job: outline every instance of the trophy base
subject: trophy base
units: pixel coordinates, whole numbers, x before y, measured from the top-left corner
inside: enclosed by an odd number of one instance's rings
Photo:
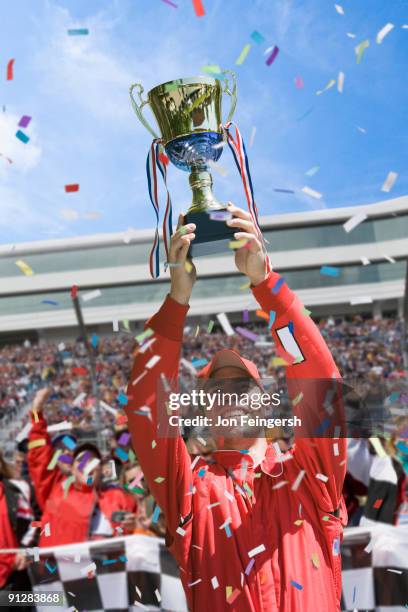
[[[219,221],[211,219],[208,212],[192,212],[185,215],[184,220],[184,224],[193,223],[197,226],[195,232],[196,237],[190,246],[188,256],[192,258],[217,253],[224,253],[228,250],[230,241],[234,239],[234,233],[238,230],[235,228],[231,228],[226,225],[225,221]],[[218,212],[228,212],[225,208],[215,211]]]

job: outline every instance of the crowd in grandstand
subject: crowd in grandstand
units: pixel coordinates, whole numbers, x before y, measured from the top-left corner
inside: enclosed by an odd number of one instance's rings
[[[8,463],[0,455],[0,478],[8,490],[7,502],[17,510],[12,532],[3,542],[3,547],[46,545],[131,533],[165,536],[165,522],[148,490],[132,449],[123,411],[123,400],[137,343],[134,338],[136,332],[126,331],[99,339],[94,333],[91,343],[96,356],[96,369],[102,420],[103,448],[98,448],[89,440],[95,439],[95,400],[93,396],[86,348],[81,340],[55,344],[31,344],[28,340],[21,345],[3,347],[0,351],[0,424],[11,427],[8,443],[15,451]],[[319,326],[343,375],[368,381],[370,386],[380,379],[392,384],[404,375],[402,351],[402,322],[395,319],[363,319],[357,315],[352,321],[330,318],[319,322]],[[273,365],[275,350],[270,341],[266,321],[246,325],[257,337],[252,340],[239,334],[227,336],[216,326],[209,334],[206,326],[186,328],[183,347],[182,374],[191,375],[195,360],[210,359],[220,346],[237,349],[243,355],[257,362],[261,375],[273,377],[278,381],[284,376],[284,368]],[[376,454],[365,439],[351,450],[355,461],[346,481],[345,494],[351,524],[357,524],[364,511],[364,506],[371,497],[370,466]],[[368,512],[367,517],[392,523],[405,521],[407,512],[406,493],[408,446],[400,440],[383,441],[383,448],[391,459],[397,483],[385,520],[379,509],[375,516]],[[97,499],[97,504],[89,503],[89,516],[82,515],[83,530],[78,529],[78,520],[68,515],[67,524],[61,524],[62,506],[66,503],[75,508],[78,488],[84,499]],[[17,585],[28,560],[18,554],[7,568],[4,554],[0,560],[0,587],[12,577]],[[21,409],[35,400],[32,428],[25,439],[16,435],[24,425],[24,419],[18,431],[12,428]],[[191,454],[207,454],[211,449],[211,442],[206,445],[191,439],[188,443]],[[47,434],[47,425],[69,421],[71,430]],[[60,482],[68,482],[63,499],[55,487]],[[287,450],[290,440],[281,438],[279,442],[283,450]],[[366,466],[365,475],[359,474],[363,458]],[[42,515],[41,527],[34,527]],[[70,527],[70,521],[75,521],[75,527]]]

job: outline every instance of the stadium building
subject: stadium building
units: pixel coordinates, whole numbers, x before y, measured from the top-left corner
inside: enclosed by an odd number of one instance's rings
[[[71,285],[78,285],[85,322],[92,331],[102,334],[111,332],[113,319],[143,322],[158,308],[169,288],[169,273],[163,273],[157,281],[150,278],[147,261],[153,237],[153,229],[121,233],[99,234],[93,236],[48,240],[0,247],[0,343],[24,340],[64,339],[77,335],[76,319],[70,296]],[[274,269],[280,272],[315,316],[332,314],[344,315],[359,312],[369,315],[396,314],[402,315],[408,247],[408,196],[351,208],[328,209],[263,217],[261,223]],[[240,319],[243,308],[255,309],[256,305],[248,289],[242,288],[247,280],[235,269],[232,251],[220,255],[207,256],[197,260],[198,279],[194,291],[189,315],[194,323],[207,321],[216,313],[227,312],[232,321]],[[342,224],[358,213],[366,213],[367,219],[348,234]],[[34,270],[34,275],[24,276],[15,263],[19,260],[26,262]],[[329,276],[321,273],[321,266],[338,267],[337,275]],[[88,300],[86,295],[100,289],[100,295]]]

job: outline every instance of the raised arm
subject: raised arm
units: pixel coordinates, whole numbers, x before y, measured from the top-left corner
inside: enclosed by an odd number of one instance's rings
[[[53,450],[50,437],[47,431],[47,422],[44,416],[43,411],[44,403],[50,393],[47,389],[40,389],[36,395],[31,410],[32,427],[29,434],[28,443],[28,465],[29,471],[34,487],[36,498],[41,509],[44,510],[45,503],[54,485],[58,480],[62,480],[62,475],[60,471],[55,468],[49,471],[48,466],[53,456]]]
[[[324,403],[325,397],[321,395],[329,386],[323,382],[312,385],[312,379],[340,379],[340,375],[328,348],[316,325],[307,314],[302,304],[280,276],[274,272],[267,273],[265,255],[260,236],[250,214],[230,204],[229,209],[234,218],[227,223],[238,230],[234,236],[237,240],[246,239],[248,243],[236,252],[235,261],[239,270],[248,276],[255,297],[263,310],[267,313],[273,313],[271,331],[280,354],[287,364],[286,375],[290,397],[298,400],[296,415],[309,421],[322,412],[317,408]],[[340,504],[342,488],[346,470],[346,439],[340,439],[312,437],[307,438],[297,435],[294,452],[295,460],[305,472],[306,479],[323,512],[335,512]],[[324,479],[316,478],[316,474],[322,475]]]
[[[191,492],[192,479],[190,458],[183,440],[180,435],[173,437],[161,437],[157,431],[158,411],[165,409],[158,401],[158,388],[162,383],[163,375],[168,382],[177,381],[184,323],[188,308],[188,304],[195,278],[195,270],[193,265],[187,270],[185,264],[189,245],[194,236],[195,225],[187,226],[187,230],[181,227],[182,215],[179,220],[179,226],[172,239],[169,257],[170,258],[171,290],[160,309],[146,324],[146,328],[153,331],[139,350],[136,356],[128,389],[128,402],[126,409],[133,445],[148,485],[159,506],[166,516],[167,530],[173,535],[178,527],[188,518],[191,508]]]

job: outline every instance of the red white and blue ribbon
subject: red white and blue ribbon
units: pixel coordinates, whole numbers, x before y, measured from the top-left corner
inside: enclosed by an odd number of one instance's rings
[[[159,231],[160,207],[158,193],[158,185],[157,168],[162,176],[167,195],[167,199],[165,213],[163,223],[163,238],[166,254],[166,258],[168,261],[170,239],[173,233],[172,222],[172,205],[170,195],[167,186],[167,167],[163,160],[163,153],[164,149],[160,140],[156,139],[152,143],[147,157],[146,166],[149,195],[156,217],[156,226],[154,242],[150,254],[149,261],[150,273],[153,278],[158,278],[160,274],[160,238]]]
[[[167,199],[163,225],[163,238],[166,254],[166,258],[168,262],[170,239],[173,233],[172,224],[172,207],[170,195],[167,186],[167,164],[163,160],[164,148],[160,139],[155,139],[152,143],[148,155],[146,165],[149,195],[156,217],[156,226],[154,242],[150,254],[149,261],[150,273],[153,278],[158,278],[160,274],[160,236],[159,232],[160,210],[158,191],[158,181],[157,168],[162,176],[167,195]],[[247,204],[265,254],[265,263],[267,272],[271,271],[271,266],[258,220],[258,212],[254,197],[253,187],[250,173],[248,159],[243,139],[236,125],[230,122],[224,126],[224,131],[243,183]],[[231,134],[230,129],[233,125],[235,132],[235,139]]]
[[[264,240],[259,224],[258,215],[258,211],[254,197],[253,187],[249,167],[248,157],[246,151],[245,145],[238,127],[234,123],[230,122],[224,126],[224,130],[229,147],[232,153],[243,183],[248,208],[258,233],[258,237],[262,245],[264,251],[265,257],[266,272],[271,272],[271,264],[267,252]],[[232,125],[235,131],[235,139],[232,135],[230,131]]]

